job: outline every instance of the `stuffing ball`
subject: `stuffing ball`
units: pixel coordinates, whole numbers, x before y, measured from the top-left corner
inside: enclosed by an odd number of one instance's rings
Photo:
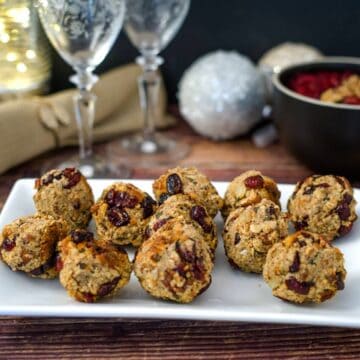
[[[145,232],[147,237],[149,237],[169,221],[174,219],[180,223],[185,225],[186,224],[193,226],[195,228],[208,244],[213,252],[215,252],[217,244],[217,233],[216,226],[212,218],[207,213],[206,209],[202,206],[197,204],[193,199],[186,195],[182,194],[178,194],[168,198],[157,210],[150,220]]]
[[[294,192],[288,202],[288,209],[291,219],[297,231],[302,229],[320,234],[330,241],[337,237],[344,235],[351,231],[353,224],[357,218],[355,210],[356,202],[353,196],[353,190],[347,179],[343,177],[331,175],[313,175],[305,179],[297,184]]]
[[[50,216],[42,215],[35,215],[20,218],[5,226],[0,237],[0,251],[1,259],[14,271],[21,271],[31,276],[46,279],[56,278],[57,274],[55,267],[56,249],[57,243],[65,237],[69,229],[68,226],[64,220],[57,220]]]
[[[127,253],[122,248],[111,244],[101,239],[95,240],[92,233],[85,230],[75,230],[58,244],[58,255],[56,265],[59,275],[60,282],[67,291],[69,295],[79,301],[84,302],[91,303],[105,297],[109,297],[114,295],[129,282],[132,269]]]
[[[93,193],[85,177],[77,170],[73,168],[67,168],[63,170],[51,170],[35,181],[35,187],[37,191],[34,196],[34,200],[37,211],[41,214],[50,215],[56,218],[63,218],[69,225],[71,229],[82,228],[86,228],[91,219],[90,209],[94,202]]]
[[[141,285],[148,293],[157,298],[183,303],[188,303],[192,301],[199,295],[207,289],[211,282],[211,272],[213,268],[213,264],[211,252],[209,246],[192,226],[182,225],[172,220],[151,236],[151,238],[145,241],[137,251],[134,262],[134,271]]]
[[[150,217],[154,212],[157,206],[155,201],[146,193],[131,184],[123,183],[119,182],[112,185],[104,190],[100,198],[91,209],[96,225],[97,231],[100,237],[119,245],[126,245],[131,244],[136,247],[140,245],[144,239],[144,234],[145,228],[149,221]]]
[[[262,273],[263,268],[268,250],[270,249],[272,245],[280,241],[288,235],[288,227],[287,216],[281,212],[279,207],[270,200],[264,199],[259,203],[245,207],[241,207],[231,212],[225,224],[223,236],[225,251],[230,263],[235,267],[247,272]]]
[[[185,168],[178,167],[176,168],[170,169],[164,174],[154,181],[153,186],[153,190],[156,198],[161,205],[168,197],[178,194],[185,194],[189,196],[198,203],[204,205],[209,215],[214,218],[219,210],[222,208],[223,202],[221,198],[214,187],[206,176],[193,167]]]
[[[263,199],[268,199],[272,201],[280,207],[280,192],[274,180],[263,175],[260,171],[250,170],[233,179],[226,191],[224,199],[224,205],[222,210],[222,214],[225,220],[230,212],[238,208],[258,203]]]
[[[346,271],[344,268],[344,257],[340,250],[334,247],[320,235],[304,231],[300,231],[289,236],[281,242],[277,243],[269,250],[264,267],[263,276],[265,281],[272,289],[273,295],[287,301],[298,303],[312,302],[319,303],[323,302],[333,297],[339,290],[344,290],[344,282],[346,275]]]

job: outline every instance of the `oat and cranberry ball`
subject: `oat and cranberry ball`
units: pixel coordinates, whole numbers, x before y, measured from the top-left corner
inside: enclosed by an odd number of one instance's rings
[[[60,219],[57,220],[50,216],[42,215],[34,215],[17,219],[4,227],[0,236],[0,258],[14,271],[21,271],[31,276],[46,279],[55,278],[57,274],[55,267],[56,249],[57,243],[67,235],[69,228],[65,221]]]
[[[330,241],[349,232],[352,228],[354,221],[358,218],[355,211],[356,203],[353,194],[353,190],[347,179],[343,177],[331,175],[312,175],[297,184],[294,192],[288,202],[288,209],[291,220],[298,231],[302,229],[320,234]]]
[[[105,189],[100,198],[91,209],[99,236],[107,239],[115,244],[122,245],[126,245],[131,244],[136,247],[140,245],[144,239],[144,232],[152,214],[153,214],[157,207],[156,203],[148,194],[131,184],[118,182]]]
[[[122,248],[101,239],[95,240],[93,234],[85,230],[73,230],[70,234],[58,244],[58,254],[56,263],[56,267],[59,272],[59,278],[62,285],[67,291],[69,295],[79,301],[84,302],[91,303],[105,297],[109,297],[114,295],[129,282],[132,269],[132,266],[127,254]]]
[[[154,181],[153,186],[153,190],[156,198],[161,205],[168,197],[178,194],[185,194],[191,197],[198,203],[204,205],[209,215],[214,218],[219,210],[222,209],[223,201],[210,181],[206,176],[193,167],[186,168],[176,167],[177,168],[170,169],[164,174]]]
[[[71,229],[82,228],[86,228],[91,219],[90,209],[94,202],[93,193],[85,177],[76,168],[67,168],[63,170],[52,170],[43,175],[42,177],[36,180],[35,187],[37,191],[33,198],[37,211],[41,214],[50,215],[56,218],[63,218],[69,225]]]
[[[298,303],[313,302],[320,303],[333,297],[339,290],[344,290],[344,282],[346,275],[346,271],[344,267],[344,259],[343,255],[339,249],[334,247],[321,236],[317,234],[304,231],[300,231],[289,236],[281,242],[276,244],[269,250],[264,267],[263,274],[264,279],[271,288],[273,295],[287,301]]]
[[[213,268],[213,264],[211,250],[203,238],[190,226],[180,224],[171,220],[141,245],[136,254],[134,262],[134,271],[141,285],[148,293],[154,297],[181,303],[189,303],[208,288],[211,282],[211,273]]]
[[[182,194],[178,194],[168,198],[157,210],[151,218],[145,232],[147,238],[157,231],[170,220],[174,219],[183,224],[188,224],[194,227],[209,245],[212,251],[215,252],[217,244],[217,231],[215,223],[212,218],[207,213],[206,208],[196,203],[193,199],[186,195]]]
[[[263,199],[269,199],[279,206],[280,192],[274,180],[264,175],[260,172],[255,170],[250,170],[244,173],[232,180],[226,191],[224,199],[224,205],[222,210],[222,214],[225,220],[230,212],[238,208],[258,203]]]
[[[261,202],[254,205],[250,205],[246,207],[241,207],[236,210],[232,211],[228,217],[224,227],[223,236],[225,251],[230,263],[235,267],[247,272],[262,273],[263,268],[268,250],[276,243],[284,239],[288,234],[288,225],[287,216],[281,212],[280,208],[270,200],[264,199]]]

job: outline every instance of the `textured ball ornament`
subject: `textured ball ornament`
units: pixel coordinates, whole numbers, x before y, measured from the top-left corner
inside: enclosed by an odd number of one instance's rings
[[[218,51],[206,55],[197,60],[184,74],[179,84],[179,102],[181,114],[196,131],[202,135],[217,140],[223,140],[247,133],[260,119],[265,102],[265,85],[261,75],[251,61],[246,57],[235,52]]]

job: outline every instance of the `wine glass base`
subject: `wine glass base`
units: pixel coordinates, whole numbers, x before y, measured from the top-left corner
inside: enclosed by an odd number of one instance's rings
[[[144,138],[142,134],[137,134],[132,136],[123,138],[119,141],[108,145],[108,156],[112,159],[116,158],[121,159],[128,164],[135,164],[144,167],[151,167],[155,165],[170,165],[186,157],[190,150],[190,148],[188,144],[176,141],[163,136],[159,134],[156,134],[149,139]]]
[[[123,178],[121,179],[130,178],[131,172],[129,168],[123,164],[118,164],[116,165],[97,155],[91,159],[86,161],[80,161],[79,157],[74,157],[67,160],[61,163],[49,162],[45,164],[42,170],[43,173],[52,169],[77,168],[87,178]]]

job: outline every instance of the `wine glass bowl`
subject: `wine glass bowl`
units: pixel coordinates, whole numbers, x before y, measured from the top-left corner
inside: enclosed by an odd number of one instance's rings
[[[127,170],[121,174],[121,169],[98,156],[93,156],[92,147],[92,132],[95,110],[96,96],[90,92],[98,78],[92,72],[104,59],[113,45],[122,27],[125,14],[125,0],[105,0],[101,1],[87,0],[37,0],[37,6],[40,19],[46,34],[54,48],[59,54],[76,72],[70,79],[78,88],[79,92],[74,96],[75,116],[78,128],[79,138],[79,158],[70,160],[56,167],[78,167],[87,177],[107,177],[113,175],[128,176]]]
[[[127,0],[126,4],[127,8],[124,23],[125,30],[131,42],[139,51],[141,55],[135,61],[142,67],[143,73],[138,80],[140,103],[143,113],[143,132],[123,138],[120,144],[110,144],[108,148],[110,156],[126,159],[130,162],[148,166],[159,164],[171,163],[185,157],[189,150],[189,145],[168,138],[155,132],[155,127],[158,108],[158,97],[161,80],[156,69],[163,63],[163,59],[157,55],[169,44],[180,28],[189,10],[190,0]]]
[[[183,22],[189,9],[190,1],[178,0],[138,0],[127,2],[127,9],[125,25],[125,29],[130,40],[135,47],[144,55],[156,55],[167,46],[177,33]]]

